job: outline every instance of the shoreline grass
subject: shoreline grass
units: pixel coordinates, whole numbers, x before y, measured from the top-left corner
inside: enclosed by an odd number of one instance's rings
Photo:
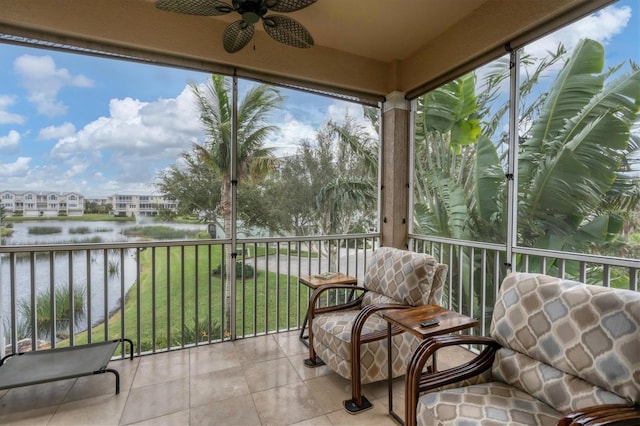
[[[18,223],[30,221],[39,221],[43,222],[52,221],[101,221],[124,222],[135,222],[135,217],[128,217],[114,216],[106,214],[86,214],[81,216],[44,216],[40,217],[22,216],[8,216],[3,218],[3,222],[10,223]]]

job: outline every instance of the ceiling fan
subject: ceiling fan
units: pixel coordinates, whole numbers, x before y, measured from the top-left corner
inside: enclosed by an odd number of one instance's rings
[[[223,35],[223,45],[225,50],[230,53],[235,53],[247,45],[254,35],[254,26],[261,18],[265,32],[277,41],[287,45],[299,48],[308,48],[314,45],[313,38],[306,28],[295,20],[283,15],[272,14],[266,15],[268,11],[285,13],[300,10],[316,2],[318,0],[232,0],[231,4],[216,0],[158,0],[154,3],[157,8],[165,11],[192,15],[207,16],[219,16],[234,12],[240,13],[242,19],[235,21],[226,28]]]

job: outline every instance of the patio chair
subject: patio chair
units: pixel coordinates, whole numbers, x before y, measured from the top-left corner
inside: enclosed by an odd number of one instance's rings
[[[330,285],[319,287],[310,297],[308,314],[309,332],[309,359],[305,360],[305,366],[312,367],[325,364],[339,375],[351,381],[352,399],[344,401],[344,408],[352,414],[371,408],[372,404],[362,393],[362,385],[387,379],[387,323],[379,313],[389,309],[403,309],[415,306],[440,303],[448,266],[437,262],[432,256],[388,247],[381,247],[374,252],[367,269],[362,287],[355,287],[360,294],[355,299],[335,306],[319,307],[318,302],[325,292],[337,289],[354,290],[352,285]],[[409,333],[403,333],[401,329],[394,328],[392,341],[394,357],[393,377],[404,375],[411,354],[418,344],[418,339]]]
[[[520,424],[552,425],[561,424],[640,424],[640,293],[586,284],[538,274],[514,273],[505,278],[497,296],[490,329],[492,338],[457,335],[433,337],[422,342],[410,362],[405,383],[405,419],[408,426],[437,424],[441,425]],[[484,349],[473,361],[446,370],[424,373],[423,366],[439,349],[453,345],[477,345]]]
[[[133,342],[129,339],[117,339],[111,341],[75,346],[64,348],[22,352],[8,355],[0,360],[0,389],[6,389],[49,382],[108,372],[115,374],[115,393],[118,394],[120,387],[119,374],[117,370],[106,368],[118,346],[127,341],[130,351],[130,359],[133,359]]]

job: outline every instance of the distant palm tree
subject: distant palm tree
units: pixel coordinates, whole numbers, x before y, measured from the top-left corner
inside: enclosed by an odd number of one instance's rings
[[[190,85],[195,96],[207,139],[203,144],[194,144],[194,150],[205,165],[221,174],[220,206],[219,212],[223,219],[225,236],[231,236],[231,195],[232,187],[231,162],[233,106],[231,100],[233,79],[214,74],[204,88],[194,84]],[[284,100],[277,88],[264,84],[259,84],[250,87],[238,103],[237,120],[237,155],[236,166],[238,182],[261,179],[276,166],[276,160],[270,149],[264,146],[266,139],[276,131],[277,127],[268,124],[270,115],[281,106]],[[225,331],[229,331],[231,314],[229,310],[231,295],[230,269],[234,263],[231,258],[232,250],[227,250],[225,289]]]
[[[342,123],[330,121],[324,130],[318,132],[318,146],[323,137],[330,139],[337,137],[337,147],[331,147],[332,155],[333,173],[326,175],[324,179],[325,183],[316,196],[316,204],[319,214],[320,234],[329,235],[363,232],[373,220],[372,212],[375,212],[375,205],[377,197],[379,138],[372,134],[365,125],[358,123],[354,116],[347,115]],[[322,245],[323,253],[335,263],[328,266],[337,271],[339,259],[337,257],[338,241]],[[374,130],[378,132],[378,108],[364,107],[364,118]]]

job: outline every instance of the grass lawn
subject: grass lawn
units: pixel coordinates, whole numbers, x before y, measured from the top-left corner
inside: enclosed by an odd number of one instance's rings
[[[184,263],[182,259],[182,248],[175,247],[168,250],[165,246],[141,251],[141,281],[132,286],[127,296],[123,310],[116,311],[106,323],[99,324],[90,330],[93,341],[105,341],[105,327],[109,327],[106,333],[109,339],[120,338],[120,324],[124,320],[125,336],[135,341],[139,324],[142,351],[152,350],[154,338],[156,349],[165,348],[167,341],[174,345],[194,343],[196,334],[201,341],[220,339],[220,325],[223,321],[222,306],[224,299],[224,289],[220,278],[211,275],[210,271],[218,267],[221,259],[221,249],[218,245],[210,248],[203,246],[198,249],[191,247],[184,247]],[[239,277],[236,283],[237,334],[246,335],[298,327],[307,308],[307,288],[302,286],[299,294],[297,278],[292,276],[288,283],[286,275],[258,271],[255,277]],[[74,336],[76,345],[87,342],[87,331]],[[291,318],[287,318],[287,305],[291,313]],[[155,278],[152,274],[154,262],[156,271]],[[179,328],[184,318],[185,328]],[[138,293],[140,298],[140,309],[138,310]],[[276,318],[278,310],[281,314]]]

